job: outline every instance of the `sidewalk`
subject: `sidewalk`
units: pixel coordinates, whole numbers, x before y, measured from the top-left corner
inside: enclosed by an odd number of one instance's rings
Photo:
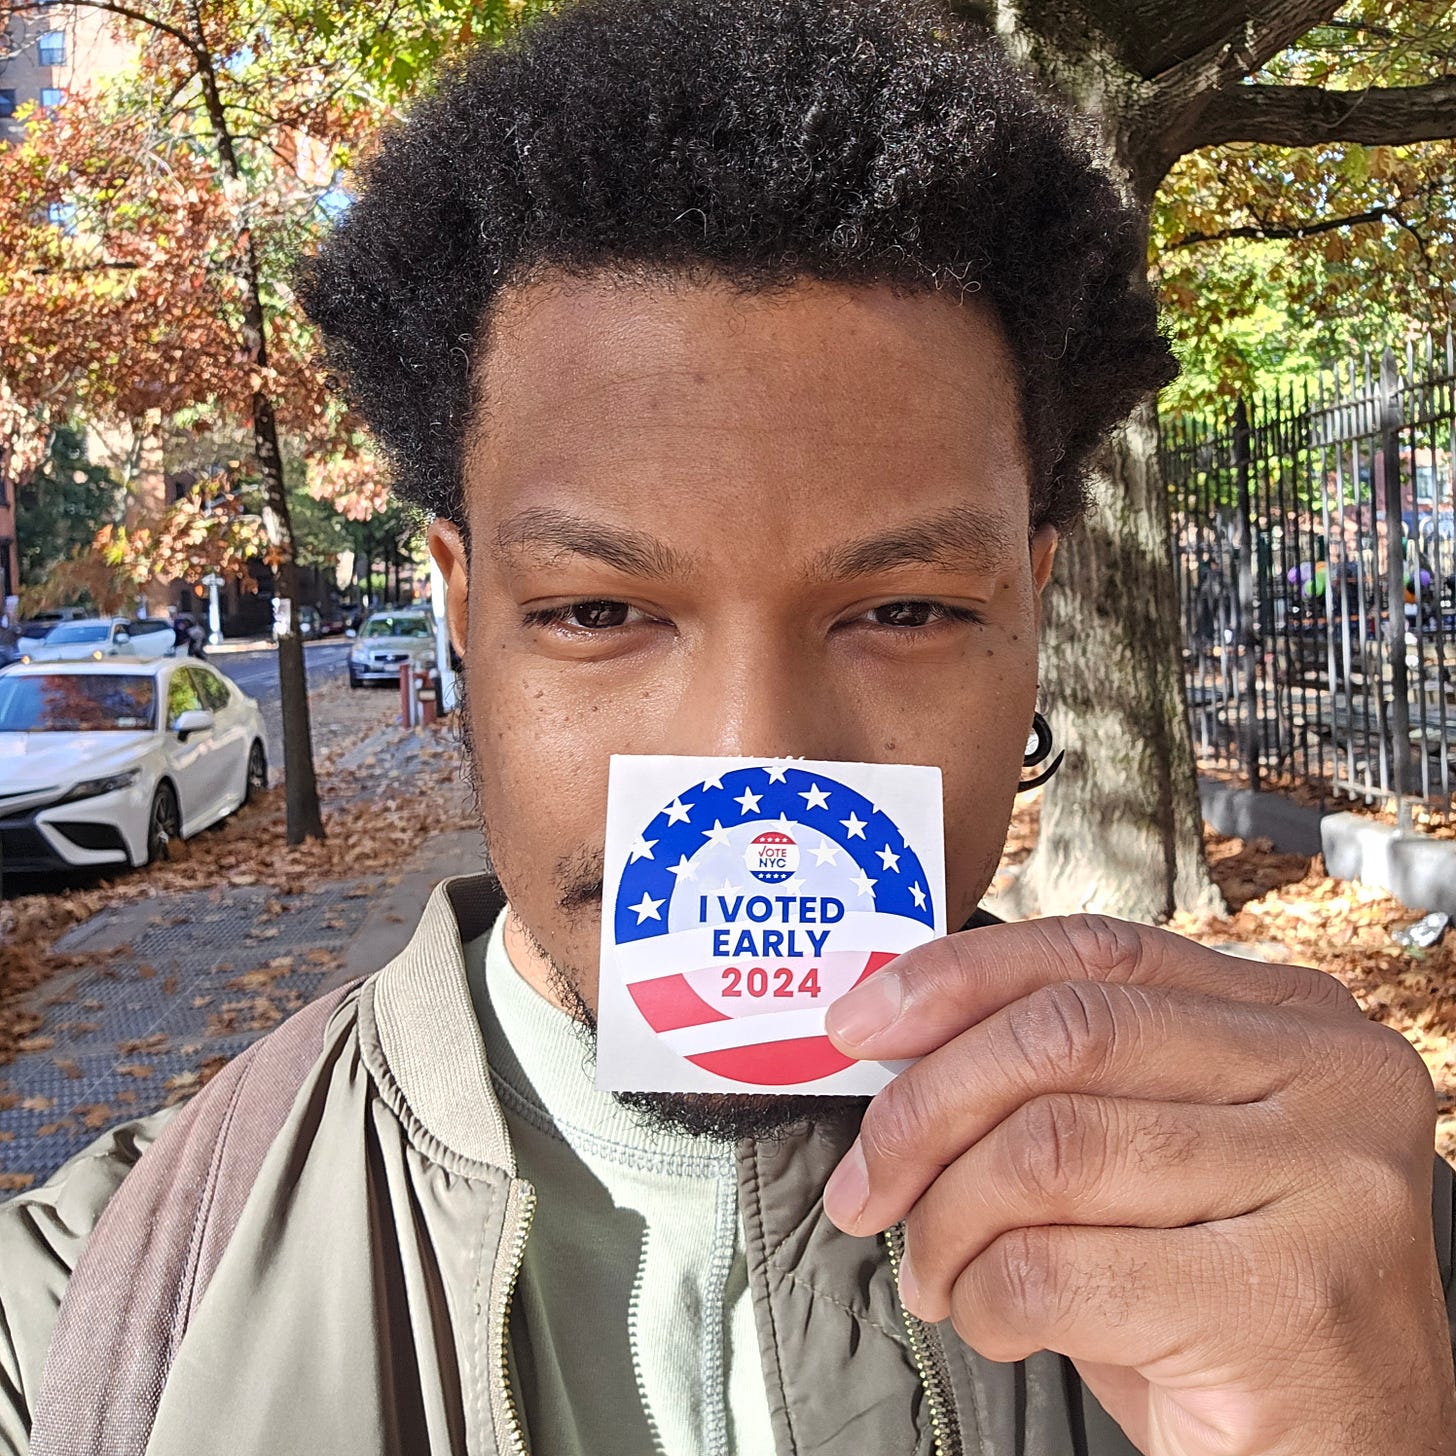
[[[260,1035],[325,991],[376,970],[403,949],[435,884],[452,874],[477,872],[485,860],[479,831],[454,829],[427,838],[396,874],[317,882],[304,889],[264,883],[230,884],[187,892],[171,892],[103,909],[69,931],[54,950],[83,958],[81,966],[49,980],[24,999],[42,1019],[42,1032],[20,1041],[15,1061],[0,1068],[0,1198],[42,1180],[107,1127],[186,1097]]]

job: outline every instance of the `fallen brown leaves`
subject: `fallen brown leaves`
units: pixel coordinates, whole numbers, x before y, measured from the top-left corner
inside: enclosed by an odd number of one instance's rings
[[[187,843],[186,856],[76,888],[19,897],[0,905],[5,922],[0,941],[0,1067],[20,1051],[47,1050],[55,1041],[42,1033],[42,1017],[31,1005],[21,1006],[25,994],[60,972],[120,959],[127,949],[66,957],[50,949],[67,931],[108,907],[211,886],[220,904],[232,887],[267,885],[274,889],[249,937],[260,942],[275,937],[288,897],[333,880],[397,874],[400,864],[433,833],[471,825],[469,797],[461,787],[461,756],[451,723],[404,731],[392,725],[398,702],[396,693],[349,690],[341,681],[326,682],[311,693],[316,761],[327,838],[288,846],[282,786]],[[230,1009],[232,1021],[242,1024],[270,1024],[293,1006]],[[127,973],[147,979],[158,975],[155,967],[145,964]],[[161,983],[166,995],[177,989],[174,977]],[[174,920],[160,913],[152,922],[164,926]],[[102,1010],[101,1001],[85,1002],[88,1010]],[[372,751],[360,754],[367,739]]]

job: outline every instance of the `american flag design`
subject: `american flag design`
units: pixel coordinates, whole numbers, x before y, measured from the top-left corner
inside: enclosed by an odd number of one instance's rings
[[[645,1032],[666,1055],[625,1066],[598,1084],[645,1090],[849,1090],[843,1085],[859,1065],[839,1052],[824,1033],[824,1014],[833,1001],[906,950],[944,932],[939,772],[927,769],[798,761],[613,759],[612,795],[618,794],[618,765],[640,763],[692,765],[692,776],[675,779],[673,796],[643,819],[643,797],[636,796],[637,817],[611,853],[603,933],[602,1036],[613,1017],[636,1018],[633,1043]],[[886,782],[917,804],[915,829],[883,803]],[[889,1074],[871,1063],[869,1075],[881,1085]],[[621,803],[608,816],[623,830]],[[912,788],[896,776],[918,776]],[[609,984],[626,995],[606,995]]]

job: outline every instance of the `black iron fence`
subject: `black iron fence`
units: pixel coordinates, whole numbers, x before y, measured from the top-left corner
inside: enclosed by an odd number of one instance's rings
[[[1456,355],[1449,330],[1444,340],[1329,370],[1297,391],[1277,391],[1239,403],[1222,415],[1163,419],[1162,466],[1171,501],[1194,743],[1203,764],[1238,774],[1252,786],[1304,787],[1313,797],[1391,798],[1403,812],[1418,806],[1438,818],[1456,814]]]

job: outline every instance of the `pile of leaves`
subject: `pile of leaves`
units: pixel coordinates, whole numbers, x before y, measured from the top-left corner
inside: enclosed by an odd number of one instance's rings
[[[221,823],[187,841],[175,843],[168,861],[101,879],[79,879],[69,887],[0,901],[0,1066],[34,1044],[42,1019],[25,994],[59,973],[97,963],[97,952],[65,957],[52,949],[68,930],[109,906],[210,887],[225,895],[228,886],[274,886],[282,897],[295,896],[323,883],[397,871],[431,835],[475,823],[468,791],[463,787],[463,759],[453,725],[446,719],[427,728],[403,729],[393,725],[398,696],[380,692],[356,692],[331,681],[311,693],[318,770],[327,838],[288,846],[282,785]],[[126,946],[109,953],[124,956]]]

